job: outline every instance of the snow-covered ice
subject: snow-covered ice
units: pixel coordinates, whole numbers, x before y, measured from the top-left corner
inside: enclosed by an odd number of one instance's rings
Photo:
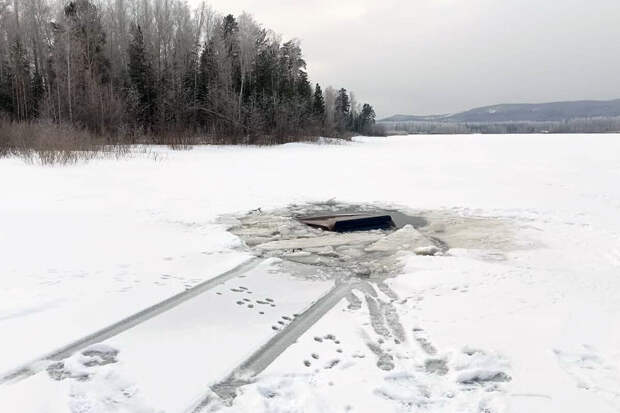
[[[269,211],[326,200],[419,212],[429,223],[419,230],[422,237],[441,240],[449,249],[436,255],[415,255],[417,249],[430,247],[417,237],[396,256],[399,263],[381,278],[365,278],[261,372],[238,386],[234,400],[213,399],[203,409],[230,412],[372,412],[376,411],[477,412],[620,412],[620,224],[620,135],[470,135],[361,138],[344,145],[291,144],[275,147],[199,147],[187,152],[156,148],[158,161],[139,154],[131,158],[52,168],[26,165],[15,159],[0,159],[2,190],[0,206],[0,373],[9,371],[140,310],[235,267],[265,247],[263,261],[254,269],[104,342],[80,350],[67,359],[40,363],[37,374],[0,385],[0,406],[4,412],[184,412],[212,393],[209,387],[223,380],[333,287],[335,280],[295,273],[298,266],[333,264],[335,255],[344,254],[353,262],[360,249],[351,242],[392,246],[388,238],[370,234],[340,242],[330,235],[326,244],[309,237],[301,246],[276,237],[288,228],[275,220],[261,233],[232,234],[232,220],[255,209]],[[308,257],[326,257],[310,263]]]

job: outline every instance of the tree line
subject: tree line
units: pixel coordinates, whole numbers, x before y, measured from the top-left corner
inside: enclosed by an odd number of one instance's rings
[[[581,133],[620,133],[620,117],[593,117],[591,118],[577,118],[560,121],[526,121],[504,122],[451,122],[429,121],[382,121],[378,122],[377,127],[382,127],[387,134],[513,134],[532,134],[547,133],[558,134]]]
[[[261,26],[248,14],[221,16],[204,2],[192,10],[183,0],[75,0],[65,4],[54,0],[0,0],[0,116],[15,122],[28,122],[42,119],[60,124],[74,125],[99,135],[134,140],[148,136],[157,142],[166,143],[172,136],[215,137],[226,143],[275,143],[310,136],[342,136],[352,133],[371,134],[375,124],[375,112],[370,104],[357,104],[354,94],[343,88],[321,87],[310,83],[300,45],[297,40],[284,41],[275,33]]]

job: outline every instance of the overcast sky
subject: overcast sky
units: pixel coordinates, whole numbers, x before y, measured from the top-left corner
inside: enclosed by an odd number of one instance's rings
[[[563,100],[620,98],[620,0],[287,0],[211,0],[210,4],[220,13],[248,11],[264,26],[282,34],[285,39],[300,38],[312,82],[353,90],[359,100],[373,104],[379,117],[396,113],[413,114],[451,113],[478,106],[500,103],[535,102]]]

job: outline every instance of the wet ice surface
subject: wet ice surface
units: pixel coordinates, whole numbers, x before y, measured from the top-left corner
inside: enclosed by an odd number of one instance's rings
[[[330,232],[308,226],[296,220],[297,216],[310,215],[319,211],[323,213],[345,213],[351,210],[342,206],[334,205],[328,209],[321,205],[309,205],[304,207],[298,206],[272,211],[255,211],[245,216],[237,217],[237,221],[229,231],[238,236],[259,256],[280,258],[284,267],[295,268],[294,275],[311,278],[332,278],[339,279],[357,276],[376,277],[398,271],[398,264],[391,251],[369,248],[385,238],[390,233],[385,230],[377,230],[343,233]],[[431,240],[426,240],[427,246],[432,244]],[[414,231],[412,226],[405,227]]]
[[[493,258],[501,259],[503,251],[515,247],[510,228],[506,222],[497,219],[464,217],[445,211],[405,211],[381,208],[371,205],[357,205],[330,202],[300,205],[292,205],[286,208],[267,211],[255,210],[246,215],[225,217],[223,221],[230,226],[230,232],[240,237],[256,256],[282,258],[284,267],[295,268],[291,272],[297,276],[313,278],[347,279],[353,277],[378,279],[398,274],[402,267],[399,257],[408,253],[427,256],[437,256],[445,254],[450,248],[465,248],[496,252]],[[392,215],[396,228],[387,230],[383,229],[342,233],[331,232],[311,227],[298,221],[298,217],[317,215],[344,214],[351,213],[386,214]]]

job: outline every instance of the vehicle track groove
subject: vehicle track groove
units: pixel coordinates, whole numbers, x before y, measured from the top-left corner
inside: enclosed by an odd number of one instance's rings
[[[319,320],[354,289],[358,288],[363,289],[367,283],[357,281],[355,282],[344,282],[336,285],[291,322],[288,326],[275,335],[238,366],[232,373],[221,381],[211,386],[207,395],[202,396],[189,408],[188,413],[199,413],[213,401],[214,394],[225,403],[231,403],[236,396],[236,390],[240,387],[250,383],[251,378],[261,373],[280,355],[291,345],[295,342]]]
[[[0,385],[21,380],[33,375],[45,368],[45,361],[59,361],[67,358],[78,351],[93,344],[101,342],[149,320],[162,313],[166,312],[195,297],[233,278],[256,268],[264,260],[254,257],[223,273],[140,311],[117,322],[51,352],[11,371],[5,373],[0,376]]]

